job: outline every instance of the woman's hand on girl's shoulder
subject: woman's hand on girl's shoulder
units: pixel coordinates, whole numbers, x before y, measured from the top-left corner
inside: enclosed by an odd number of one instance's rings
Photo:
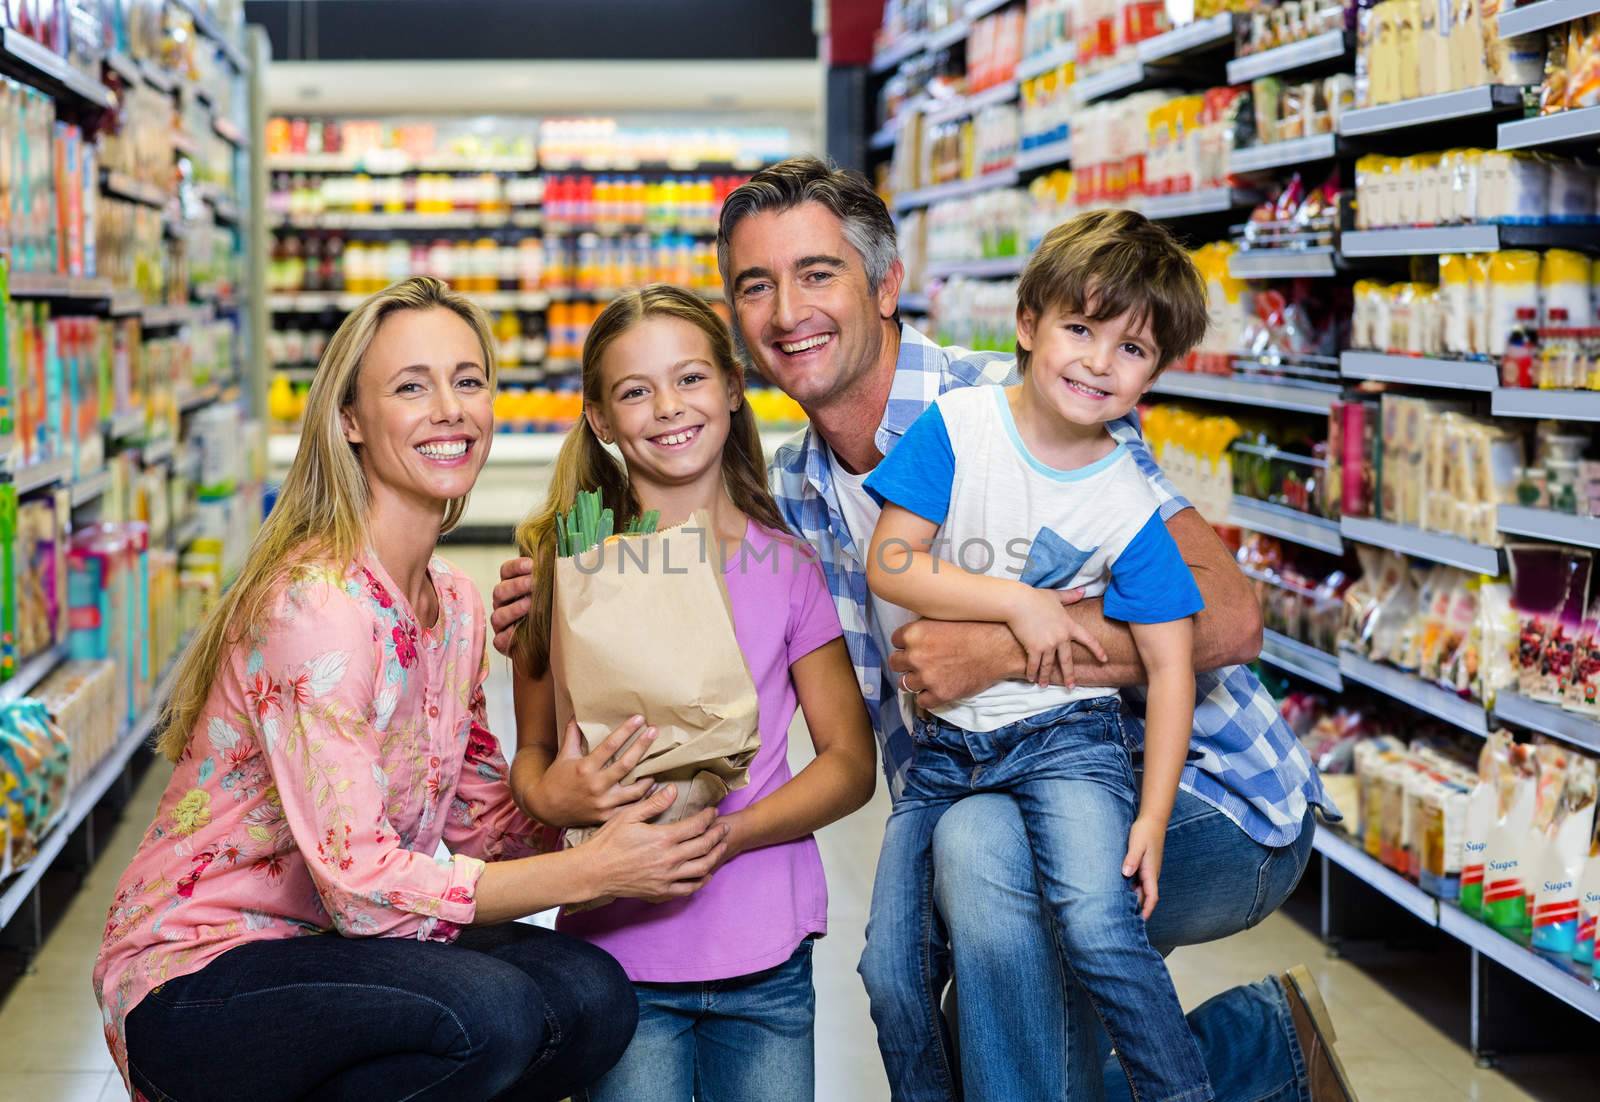
[[[561,827],[588,826],[606,822],[650,793],[653,782],[647,778],[628,784],[622,783],[647,752],[657,733],[654,727],[644,727],[643,717],[635,716],[612,731],[592,752],[584,752],[582,733],[576,721],[569,721],[558,752],[540,778],[523,795],[533,817],[549,825]]]

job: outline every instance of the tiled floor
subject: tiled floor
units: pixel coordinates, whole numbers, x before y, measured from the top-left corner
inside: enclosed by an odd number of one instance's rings
[[[1506,1073],[1476,1069],[1459,1033],[1466,1016],[1453,1005],[1440,1006],[1432,970],[1442,967],[1433,954],[1350,949],[1368,970],[1326,956],[1319,941],[1291,918],[1275,915],[1253,931],[1208,946],[1179,951],[1171,963],[1185,1005],[1193,1005],[1221,990],[1302,961],[1310,964],[1341,1030],[1340,1049],[1363,1102],[1564,1100],[1593,1099],[1600,1069],[1593,1044],[1584,1056],[1508,1060]],[[111,889],[158,800],[163,778],[159,765],[148,772],[123,822],[28,975],[17,982],[0,1012],[0,1101],[92,1102],[125,1097],[104,1045],[88,977]],[[865,998],[853,965],[860,954],[877,846],[888,804],[881,789],[872,806],[824,832],[820,840],[831,889],[830,933],[816,953],[818,1098],[832,1102],[872,1102],[888,1098]],[[501,734],[512,731],[503,663],[495,662],[491,720]],[[457,550],[450,556],[478,577],[486,592],[500,554]],[[1421,993],[1402,1002],[1389,987]],[[804,760],[806,747],[796,746],[796,758]]]

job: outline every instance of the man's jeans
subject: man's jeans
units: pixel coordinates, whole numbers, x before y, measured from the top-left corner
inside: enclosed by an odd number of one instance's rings
[[[1128,1082],[1117,1064],[1106,1059],[1106,1038],[1081,987],[1067,980],[1058,967],[1028,851],[1028,837],[1019,805],[1008,796],[987,794],[966,798],[946,813],[934,837],[936,899],[948,929],[957,977],[961,1070],[967,1099],[1070,1099],[1076,1102],[1129,1098]],[[1297,841],[1281,848],[1262,847],[1211,805],[1181,790],[1169,823],[1158,905],[1148,924],[1149,939],[1164,952],[1226,937],[1251,927],[1280,906],[1298,882],[1310,856],[1315,823],[1309,810]],[[1310,1102],[1306,1071],[1281,984],[1270,977],[1217,995],[1187,1015],[1218,1099],[1254,1102]]]
[[[1012,1003],[1033,1000],[1041,983],[1069,973],[1082,983],[1141,1101],[1192,1102],[1212,1098],[1202,1061],[1164,962],[1149,941],[1130,883],[1120,869],[1137,800],[1120,718],[1120,699],[1111,696],[1081,701],[987,732],[971,733],[937,719],[920,719],[915,726],[916,754],[889,819],[876,878],[865,952],[861,962],[893,1097],[911,1102],[948,1097],[954,1076],[942,1038],[934,980],[944,954],[934,906],[933,838],[941,818],[958,800],[976,791],[1004,792],[1019,811],[1030,882],[1036,880],[1044,902],[1030,931],[1057,965],[992,997]],[[1036,1059],[1039,1034],[1010,1034],[1007,1058],[1025,1064]],[[983,1091],[977,1098],[1036,1097]],[[989,902],[980,896],[972,904],[983,910]]]
[[[757,974],[716,981],[681,983],[638,983],[639,1024],[631,1045],[616,1066],[578,1098],[593,1102],[812,1102],[814,1095],[814,1036],[815,1000],[812,977],[813,939],[807,938],[786,962]]]

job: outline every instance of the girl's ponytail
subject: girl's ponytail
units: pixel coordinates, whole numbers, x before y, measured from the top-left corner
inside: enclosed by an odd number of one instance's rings
[[[603,504],[619,518],[632,517],[638,510],[622,465],[603,447],[586,418],[580,418],[565,438],[552,469],[549,491],[544,505],[518,526],[515,538],[520,554],[533,560],[532,608],[517,630],[511,656],[518,668],[534,677],[542,677],[548,669],[553,606],[556,516],[565,516],[573,506],[580,491],[599,491]]]

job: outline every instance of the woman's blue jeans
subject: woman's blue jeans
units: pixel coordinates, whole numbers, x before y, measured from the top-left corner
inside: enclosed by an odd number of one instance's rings
[[[221,955],[198,972],[163,983],[136,1006],[126,1020],[129,1060],[133,1084],[153,1102],[250,1099],[256,1102],[297,1099],[397,1102],[401,1100],[560,1100],[602,1075],[618,1060],[635,1031],[637,1005],[632,986],[613,958],[591,945],[538,926],[512,923],[464,930],[454,945],[395,938],[356,939],[329,934],[248,943]]]

